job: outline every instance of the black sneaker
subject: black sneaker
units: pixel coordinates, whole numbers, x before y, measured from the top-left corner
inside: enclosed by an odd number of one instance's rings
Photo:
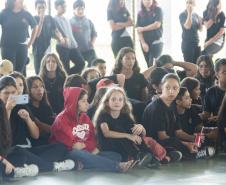
[[[196,159],[202,159],[209,158],[215,155],[215,151],[214,147],[207,146],[209,147],[206,147],[198,151],[196,155]]]
[[[139,160],[139,161],[137,165],[138,166],[142,167],[140,166],[146,166],[151,162],[153,157],[151,153],[146,153],[142,155],[141,153],[138,160]]]
[[[161,163],[154,157],[153,156],[151,162],[146,165],[147,168],[159,168],[161,165]]]
[[[183,155],[182,154],[180,151],[171,151],[168,153],[167,154],[170,158],[170,162],[177,162],[181,160]]]

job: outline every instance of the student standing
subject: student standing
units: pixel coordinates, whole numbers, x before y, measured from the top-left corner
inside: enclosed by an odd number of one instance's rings
[[[24,10],[23,0],[7,0],[5,5],[5,9],[0,13],[0,23],[2,27],[1,48],[1,54],[3,59],[7,59],[11,61],[12,62],[14,66],[14,70],[23,73],[25,70],[26,64],[28,60],[28,49],[33,43],[36,37],[37,27],[36,22],[32,16],[28,11]],[[32,31],[30,39],[28,40],[29,35],[28,30],[29,26],[31,27]]]
[[[203,54],[209,55],[213,56],[211,55],[218,53],[223,47],[225,40],[225,28],[224,30],[225,22],[225,15],[221,8],[221,0],[209,0],[207,7],[203,14],[203,16],[204,24],[207,29],[207,37],[205,41]]]
[[[184,59],[184,61],[189,62],[196,64],[196,61],[198,57],[199,57],[201,53],[201,49],[199,46],[199,40],[198,31],[201,31],[202,29],[202,20],[200,16],[194,12],[194,9],[196,4],[195,0],[186,0],[186,10],[181,13],[179,17],[180,22],[182,29],[182,42],[181,47]]]
[[[116,57],[120,49],[124,47],[129,47],[133,48],[133,43],[131,38],[127,30],[126,29],[127,27],[131,27],[133,25],[132,20],[130,16],[130,14],[125,5],[125,0],[110,0],[108,6],[107,15],[107,19],[110,25],[111,31],[112,29],[112,40],[111,45],[114,56]]]
[[[41,61],[46,52],[50,49],[51,39],[53,37],[57,38],[58,41],[62,44],[64,44],[65,41],[61,34],[56,27],[56,25],[55,21],[52,17],[52,16],[44,14],[46,13],[47,5],[45,0],[36,0],[35,2],[35,6],[37,13],[37,14],[34,18],[38,24],[38,29],[37,33],[36,38],[32,46],[33,46],[34,64],[35,69],[35,73],[38,74],[40,69]]]
[[[73,5],[74,12],[74,16],[73,17],[70,21],[72,28],[73,35],[78,44],[78,48],[82,55],[85,61],[86,60],[88,63],[88,67],[91,67],[92,65],[92,61],[97,58],[96,55],[94,48],[95,41],[97,36],[97,33],[94,26],[93,22],[85,16],[85,4],[83,0],[76,0]]]
[[[57,14],[54,18],[56,22],[58,30],[60,31],[62,35],[65,42],[64,44],[58,42],[56,48],[57,51],[59,55],[65,69],[68,74],[73,74],[78,73],[80,74],[83,69],[85,64],[82,56],[79,50],[78,49],[78,45],[73,35],[71,26],[69,20],[67,20],[64,16],[64,15],[66,11],[66,5],[65,0],[55,0],[55,8],[57,12]],[[74,66],[70,66],[70,61],[72,62]]]
[[[141,10],[138,14],[137,19],[137,30],[141,45],[148,67],[152,66],[153,64],[153,60],[161,55],[163,44],[162,40],[163,28],[162,23],[163,25],[163,15],[162,10],[157,4],[156,0],[142,0],[141,3]]]

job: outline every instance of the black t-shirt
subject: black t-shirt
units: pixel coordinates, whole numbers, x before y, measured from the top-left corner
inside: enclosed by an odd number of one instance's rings
[[[103,123],[107,123],[108,126],[111,131],[114,131],[124,133],[132,134],[132,130],[131,129],[134,125],[134,121],[131,119],[130,119],[128,115],[124,114],[120,114],[120,116],[116,119],[112,118],[112,116],[111,115],[107,113],[104,113],[100,115],[97,120],[97,130],[98,144],[100,145],[101,149],[101,150],[112,151],[118,151],[113,149],[114,148],[114,144],[113,143],[118,140],[117,139],[111,138],[105,138],[101,130],[101,124]]]
[[[209,113],[213,113],[214,117],[215,116],[217,115],[222,102],[225,94],[225,91],[224,91],[217,86],[213,86],[215,87],[212,87],[208,90],[204,99],[204,111]]]
[[[198,125],[202,123],[202,121],[199,115],[198,114],[202,112],[202,111],[199,106],[193,105],[192,105],[190,109],[186,109],[184,113],[185,114],[178,114],[176,110],[176,105],[175,107],[175,111],[176,119],[177,123],[183,131],[189,134],[194,134],[196,130],[195,130]]]
[[[155,21],[161,22],[161,24],[160,28],[154,30],[143,32],[144,39],[146,42],[151,43],[156,40],[158,40],[162,37],[163,29],[162,25],[163,21],[163,15],[162,11],[160,7],[155,7],[153,10],[149,11],[140,11],[137,16],[137,22],[136,26],[139,27],[144,27],[154,23]]]
[[[175,136],[175,131],[181,129],[176,121],[176,117],[172,106],[170,107],[167,106],[161,99],[162,98],[158,98],[152,102],[145,108],[143,116],[143,123],[147,133],[147,136],[150,136],[157,140],[158,140],[158,132],[161,131],[165,131],[168,136],[173,137]]]
[[[28,106],[30,110],[34,116],[35,117],[39,119],[39,121],[43,122],[49,125],[53,125],[51,124],[53,123],[55,118],[55,114],[53,112],[51,107],[45,103],[43,102],[41,102],[39,107],[38,108],[32,105],[31,101],[28,105]]]
[[[38,109],[37,107],[36,107],[32,105],[31,101],[28,105],[28,106],[35,117],[39,119],[39,121],[40,121],[51,126],[54,121],[55,117],[54,113],[53,112],[51,107],[44,103],[41,103]],[[40,137],[37,139],[30,139],[32,144],[32,146],[36,146],[47,145],[49,139],[50,133],[41,133]]]
[[[200,96],[202,100],[203,103],[204,99],[204,98],[208,89],[214,85],[214,81],[215,81],[214,77],[211,76],[207,78],[197,77],[196,77],[200,82],[200,88],[201,92]]]
[[[55,36],[56,26],[55,20],[50,16],[48,15],[46,15],[44,19],[44,20],[41,32],[39,37],[37,38],[36,39],[33,45],[33,49],[40,48],[48,49],[47,48],[49,47],[50,43],[52,37]],[[34,16],[34,20],[35,19],[38,24],[40,20],[40,17],[38,16]]]
[[[187,11],[185,11],[181,13],[179,17],[180,22],[182,29],[182,43],[185,44],[198,45],[199,41],[198,31],[199,27],[199,16],[195,13],[192,14],[192,25],[190,29],[186,29],[184,26],[185,21],[186,23],[187,15]]]
[[[145,79],[143,74],[139,73],[133,73],[133,76],[132,74],[131,78],[125,80],[124,88],[126,92],[128,97],[132,99],[134,99],[142,101],[142,92],[143,88],[147,87],[148,83],[146,79]]]
[[[2,33],[1,42],[1,46],[5,47],[6,46],[10,47],[11,46],[15,46],[16,44],[25,43],[25,42],[29,35],[28,31],[28,27],[31,26],[31,28],[34,28],[36,26],[36,22],[30,13],[24,10],[21,11],[17,13],[14,13],[14,12],[10,10],[4,9],[0,14],[0,23],[2,27]]]
[[[59,76],[55,77],[57,78],[52,79],[48,79],[47,76],[44,80],[44,83],[46,88],[48,99],[54,113],[58,114],[59,113],[63,110],[64,102],[63,91],[63,87],[65,79]]]
[[[129,17],[130,17],[130,14],[127,9],[123,8],[119,9],[121,10],[115,11],[109,9],[107,12],[107,19],[108,21],[112,21],[116,23],[121,22],[127,22]],[[122,29],[114,31],[112,31],[112,37],[115,38],[120,37],[125,30],[125,28]]]
[[[224,12],[220,12],[222,13],[218,14],[217,18],[216,23],[214,23],[211,27],[207,29],[207,37],[206,41],[207,41],[218,33],[221,28],[224,28],[225,22],[225,16]],[[203,16],[204,21],[208,21],[209,19],[207,15],[207,11],[204,11]]]
[[[176,73],[180,79],[181,82],[183,79],[187,77],[186,71],[184,70],[177,70]]]
[[[30,138],[30,133],[27,126],[26,122],[18,115],[18,111],[22,109],[24,109],[28,111],[30,116],[33,121],[34,119],[33,115],[27,106],[23,105],[16,105],[18,106],[14,107],[12,111],[10,116],[10,120],[12,132],[12,137],[13,139],[12,146],[19,145],[28,145],[28,138]]]

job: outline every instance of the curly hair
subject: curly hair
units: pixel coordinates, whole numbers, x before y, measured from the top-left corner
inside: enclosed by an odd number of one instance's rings
[[[128,53],[133,53],[135,55],[135,53],[134,49],[133,49],[129,47],[125,47],[119,50],[118,55],[117,54],[115,65],[113,69],[113,74],[120,74],[123,66],[122,64],[122,60],[124,56]],[[133,72],[135,73],[139,73],[140,71],[140,69],[138,65],[138,61],[137,60],[135,56],[135,58],[135,63],[133,67]]]
[[[123,95],[124,103],[124,104],[121,110],[121,113],[126,114],[133,120],[135,120],[133,115],[132,112],[132,106],[127,97],[125,92],[122,88],[118,87],[112,87],[114,88],[109,88],[101,100],[96,111],[94,117],[93,122],[96,126],[98,118],[102,113],[109,113],[110,115],[110,108],[108,104],[109,100],[111,97],[113,93],[118,92],[122,94]]]

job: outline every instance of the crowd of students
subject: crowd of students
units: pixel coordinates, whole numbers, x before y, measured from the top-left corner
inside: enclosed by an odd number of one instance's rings
[[[33,18],[23,7],[23,0],[6,0],[6,7],[0,14],[0,23],[3,29],[1,49],[3,59],[0,64],[0,175],[4,179],[28,176],[36,176],[40,172],[90,169],[114,172],[126,172],[132,168],[144,167],[149,168],[156,168],[162,164],[186,160],[207,159],[222,151],[226,152],[226,95],[226,59],[222,58],[212,61],[212,56],[224,46],[224,14],[221,10],[220,0],[209,0],[203,19],[193,12],[195,0],[186,0],[186,10],[179,16],[183,32],[182,50],[185,61],[176,61],[169,55],[161,55],[163,45],[162,38],[162,11],[155,0],[141,0],[141,10],[138,14],[137,29],[144,55],[149,67],[144,72],[140,72],[139,63],[134,49],[132,40],[126,28],[133,25],[124,1],[118,0],[110,0],[108,10],[108,20],[112,30],[112,49],[115,56],[115,63],[110,76],[106,76],[106,62],[98,58],[93,47],[97,35],[93,23],[84,16],[85,3],[81,0],[76,0],[73,6],[75,16],[69,21],[64,16],[66,6],[64,0],[55,0],[55,6],[57,13],[55,19],[45,13],[47,3],[43,0],[36,0],[35,5],[38,15]],[[26,55],[29,45],[33,45],[35,71],[38,75],[25,77],[25,66],[28,59]],[[199,48],[197,31],[201,28],[203,23],[207,25],[207,38],[203,52]],[[48,52],[52,35],[58,40],[56,48],[58,54]],[[25,104],[17,103],[15,97],[20,95],[29,95],[29,102]],[[27,46],[26,41],[28,24],[32,27],[33,31]],[[89,66],[84,69],[86,60]],[[76,65],[71,67],[70,60]],[[18,27],[18,34],[14,31]]]

